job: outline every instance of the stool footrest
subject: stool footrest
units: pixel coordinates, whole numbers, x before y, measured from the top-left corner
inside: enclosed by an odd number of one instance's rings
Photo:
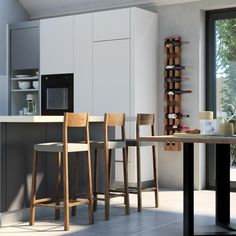
[[[37,199],[35,200],[35,204],[42,203],[42,202],[46,202],[50,203],[51,202],[55,202],[55,198],[43,198],[41,199]]]
[[[39,203],[35,203],[34,206],[37,207],[43,207],[52,208],[59,209],[64,208],[64,207],[63,203],[62,205],[56,205],[51,203],[55,203],[55,200],[54,202],[40,203],[41,202],[46,202],[46,199],[40,199],[35,201]],[[69,205],[69,207],[77,206],[86,204],[90,204],[90,201],[88,200],[70,200]]]
[[[143,192],[148,191],[146,192],[150,191],[154,191],[158,188],[154,187],[142,187],[141,190]],[[129,187],[129,192],[132,193],[137,193],[138,189],[137,187]]]
[[[61,205],[54,205],[47,203],[39,203],[34,205],[36,206],[34,207],[44,207],[51,208],[60,209],[64,207]]]
[[[111,190],[109,191],[113,191],[111,192],[109,194],[109,198],[122,197],[126,196],[125,195],[125,193],[122,193],[118,194],[118,190],[117,193],[113,193],[112,192],[116,192],[116,191]],[[93,199],[103,201],[106,199],[103,197],[97,197]],[[99,195],[104,195],[104,193],[99,192],[95,193]]]
[[[154,191],[158,188],[154,187],[145,187],[141,188],[142,193],[143,192],[148,191],[146,192],[150,191]],[[129,193],[137,194],[138,192],[138,188],[136,187],[129,187]],[[124,189],[120,188],[116,188],[109,191],[116,192],[124,192]]]

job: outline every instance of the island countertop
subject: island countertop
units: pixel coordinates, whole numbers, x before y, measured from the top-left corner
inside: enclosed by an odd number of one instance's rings
[[[0,123],[59,123],[63,122],[63,116],[50,116],[46,115],[44,116],[0,116]],[[89,122],[103,122],[104,120],[103,116],[89,116]]]
[[[39,116],[0,116],[0,123],[59,123],[63,122],[63,116],[54,116],[46,115],[42,116],[38,115]],[[104,120],[104,116],[89,116],[89,122],[103,122]],[[135,121],[135,117],[134,117],[128,116],[130,117],[126,117],[126,121]]]

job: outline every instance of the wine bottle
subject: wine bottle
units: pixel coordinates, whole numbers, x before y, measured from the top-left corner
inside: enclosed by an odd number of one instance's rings
[[[192,91],[191,90],[187,90],[175,89],[166,89],[165,92],[166,95],[173,95],[178,94],[179,95],[185,93],[191,93]]]
[[[182,130],[182,126],[180,125],[166,125],[165,128],[166,130],[171,131],[181,131]]]
[[[189,117],[189,115],[180,113],[181,112],[176,112],[178,113],[167,113],[165,114],[165,118],[172,119],[181,119],[187,117]]]
[[[165,47],[169,47],[178,46],[189,43],[188,41],[182,41],[182,42],[179,40],[172,40],[170,41],[166,41],[165,43]]]
[[[166,65],[165,68],[165,70],[180,70],[193,68],[191,66],[187,66],[177,65]]]
[[[172,82],[179,82],[183,80],[187,80],[189,78],[181,77],[166,77],[165,80],[165,82],[169,83]]]

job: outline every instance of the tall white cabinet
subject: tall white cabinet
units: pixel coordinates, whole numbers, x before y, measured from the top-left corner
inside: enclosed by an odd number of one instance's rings
[[[157,113],[157,106],[158,102],[157,93],[157,26],[157,14],[152,12],[137,8],[129,8],[125,9],[113,10],[108,11],[93,13],[93,51],[92,72],[93,70],[92,83],[93,94],[92,101],[92,113],[95,115],[101,115],[105,112],[124,112],[129,116],[136,116],[137,112]],[[152,179],[151,165],[151,158],[148,162],[144,155],[151,155],[151,149],[142,149],[142,181],[144,182]],[[131,159],[129,159],[130,171],[130,182],[136,182],[136,174],[135,149],[130,152]],[[119,153],[116,157],[116,181],[122,181],[122,165]],[[127,124],[127,135],[135,138],[135,123],[131,122]]]
[[[102,115],[106,112],[125,112],[127,116],[135,116],[139,112],[147,112],[157,113],[157,90],[157,21],[157,14],[152,12],[134,7],[135,8],[129,8],[97,12],[78,15],[40,20],[40,68],[41,74],[67,73],[74,73],[74,112],[88,112],[92,115]],[[151,179],[152,175],[150,171],[149,162],[145,161],[142,163],[143,177],[143,181],[147,181]],[[135,158],[130,158],[130,182],[136,182],[136,167]],[[119,154],[116,158],[116,181],[122,180]],[[135,138],[135,122],[130,122],[127,126],[127,135]],[[131,155],[135,155],[135,150],[131,150]],[[145,149],[145,153],[149,152]]]

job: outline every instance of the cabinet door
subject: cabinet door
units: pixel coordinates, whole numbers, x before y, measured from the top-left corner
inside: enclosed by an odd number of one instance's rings
[[[106,11],[93,13],[93,41],[97,41],[106,40],[116,39],[129,38],[130,36],[130,10],[129,8],[127,9],[122,9]]]
[[[83,14],[75,16],[74,21],[74,80],[74,112],[87,112],[92,113],[92,73],[93,75],[92,68],[92,13],[88,14]]]
[[[10,32],[10,63],[11,69],[15,70],[22,69],[31,69],[38,68],[39,66],[39,27],[32,27],[28,28],[12,29]]]
[[[50,74],[69,73],[73,73],[73,16],[64,17],[40,20],[40,64],[41,74]]]
[[[124,112],[128,114],[130,113],[130,42],[129,38],[124,40],[118,40],[97,42],[93,44],[93,115],[103,115],[104,112]]]

